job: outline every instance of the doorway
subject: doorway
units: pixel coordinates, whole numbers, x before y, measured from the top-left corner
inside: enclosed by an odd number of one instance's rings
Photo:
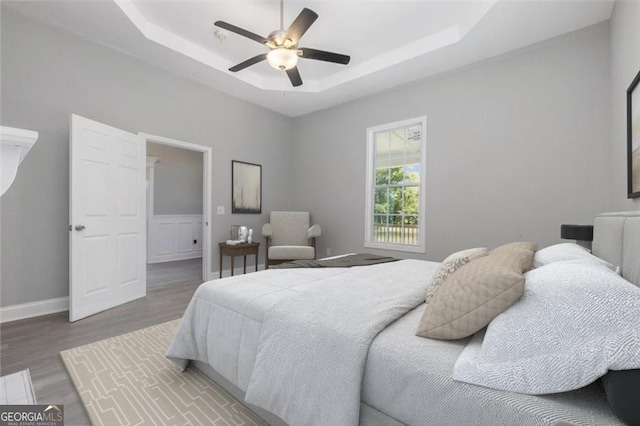
[[[211,189],[210,185],[211,167],[211,148],[171,139],[140,133],[146,139],[147,149],[147,289],[198,280],[207,281],[211,272],[210,257]]]
[[[150,142],[182,148],[200,153],[202,162],[202,246],[201,279],[206,282],[211,276],[211,180],[212,148],[142,133],[134,134],[72,113],[70,131],[70,162],[69,166],[70,186],[69,200],[70,204],[69,245],[70,270],[69,289],[69,320],[72,322],[145,296],[146,292],[146,243],[145,181],[146,142]]]

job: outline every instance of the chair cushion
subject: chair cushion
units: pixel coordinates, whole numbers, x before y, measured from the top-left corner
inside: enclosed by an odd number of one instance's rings
[[[310,216],[308,212],[295,212],[273,211],[270,215],[270,222],[273,232],[271,246],[309,246],[307,234],[310,224]]]
[[[315,258],[315,252],[313,247],[307,246],[273,246],[269,248],[268,255],[269,259],[276,260],[309,260]]]

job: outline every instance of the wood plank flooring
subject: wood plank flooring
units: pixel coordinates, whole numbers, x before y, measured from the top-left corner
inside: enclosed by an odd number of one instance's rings
[[[168,285],[173,285],[177,283],[194,282],[202,279],[202,258],[191,259],[151,264],[147,264],[147,290]]]
[[[61,360],[59,352],[68,349],[175,319],[182,316],[201,279],[194,282],[162,286],[148,289],[146,297],[95,315],[73,323],[68,323],[68,312],[55,314],[8,323],[0,326],[0,374],[5,375],[29,368],[31,375],[38,404],[64,404],[65,414],[65,425],[86,425],[90,423],[83,406]]]

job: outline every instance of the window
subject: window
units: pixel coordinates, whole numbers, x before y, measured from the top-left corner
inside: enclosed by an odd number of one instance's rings
[[[424,216],[425,205],[424,176],[426,153],[426,116],[369,128],[367,132],[367,174],[365,232],[365,247],[417,252],[425,253]]]

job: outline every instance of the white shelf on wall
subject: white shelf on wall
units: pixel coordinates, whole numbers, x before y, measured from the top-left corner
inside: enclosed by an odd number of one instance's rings
[[[13,182],[17,174],[18,167],[38,138],[38,132],[4,126],[0,126],[0,196],[6,192]]]

